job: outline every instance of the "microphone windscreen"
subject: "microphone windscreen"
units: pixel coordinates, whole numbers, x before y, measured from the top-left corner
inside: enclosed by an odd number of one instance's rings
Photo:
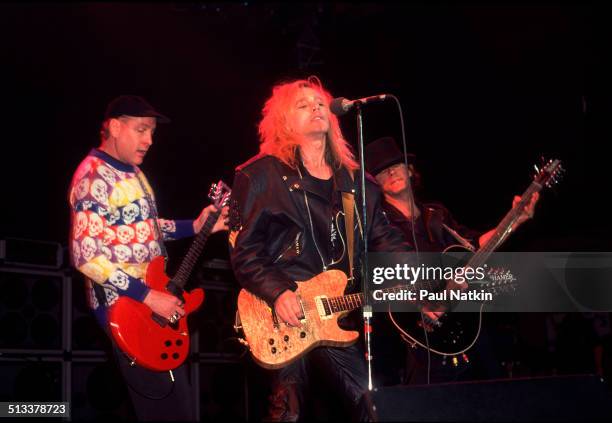
[[[343,97],[339,97],[333,99],[330,104],[330,111],[334,114],[338,116],[344,115],[348,110],[343,107],[343,102],[347,100]]]

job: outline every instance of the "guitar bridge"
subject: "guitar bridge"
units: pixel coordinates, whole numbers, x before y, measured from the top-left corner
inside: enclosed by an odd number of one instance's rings
[[[302,324],[306,323],[306,313],[303,302],[300,296],[298,296],[298,302],[300,306],[302,313],[303,318],[299,320]]]

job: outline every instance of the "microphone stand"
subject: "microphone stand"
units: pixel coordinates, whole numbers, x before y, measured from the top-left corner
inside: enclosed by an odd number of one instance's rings
[[[357,128],[357,140],[359,152],[361,193],[361,199],[363,234],[363,245],[361,267],[361,276],[363,299],[362,311],[363,309],[364,329],[365,355],[368,374],[368,388],[371,392],[373,388],[372,378],[371,351],[371,339],[372,327],[370,321],[372,314],[372,307],[370,300],[368,278],[368,262],[367,258],[368,244],[367,206],[366,201],[365,164],[362,113],[361,106],[362,102],[356,99],[354,106],[356,110]]]

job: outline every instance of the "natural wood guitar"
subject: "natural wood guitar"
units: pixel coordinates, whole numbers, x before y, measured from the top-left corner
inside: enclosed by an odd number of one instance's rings
[[[357,340],[359,335],[357,331],[344,331],[338,325],[338,318],[346,314],[351,310],[360,306],[363,298],[361,294],[343,296],[347,281],[345,273],[339,270],[328,270],[306,281],[299,281],[296,293],[303,312],[302,327],[291,327],[280,321],[265,301],[245,290],[241,290],[238,297],[238,313],[241,327],[254,359],[263,367],[273,369],[286,366],[317,346],[349,346]]]

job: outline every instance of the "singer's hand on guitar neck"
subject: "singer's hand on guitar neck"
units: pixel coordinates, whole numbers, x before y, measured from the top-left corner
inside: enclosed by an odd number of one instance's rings
[[[143,303],[149,307],[155,313],[169,320],[176,312],[181,317],[185,316],[185,311],[181,302],[177,297],[163,292],[151,289],[143,301]]]
[[[277,315],[281,320],[283,322],[295,327],[301,326],[300,319],[304,318],[302,311],[297,295],[292,290],[286,290],[275,300],[274,307]]]

